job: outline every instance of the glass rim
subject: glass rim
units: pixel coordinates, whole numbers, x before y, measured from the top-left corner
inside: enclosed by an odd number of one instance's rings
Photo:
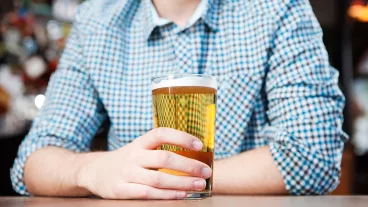
[[[154,82],[159,80],[170,79],[182,78],[187,77],[195,77],[204,78],[208,78],[212,80],[217,80],[215,76],[204,74],[198,74],[182,73],[174,73],[176,74],[171,74],[159,76],[151,78],[151,82]]]
[[[152,90],[159,89],[157,88],[176,87],[191,87],[195,86],[202,87],[206,87],[213,88],[217,90],[217,78],[213,76],[204,74],[196,74],[178,73],[176,74],[170,74],[153,78],[151,80],[151,86]],[[192,78],[195,80],[190,80]]]

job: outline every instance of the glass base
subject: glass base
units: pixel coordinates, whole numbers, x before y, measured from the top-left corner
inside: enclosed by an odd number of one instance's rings
[[[207,197],[211,197],[212,195],[210,191],[203,191],[201,192],[188,192],[187,197],[186,196],[185,200],[191,200],[202,199]]]

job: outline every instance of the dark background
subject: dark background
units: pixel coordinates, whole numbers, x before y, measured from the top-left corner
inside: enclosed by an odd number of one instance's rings
[[[311,0],[312,5],[317,17],[321,24],[324,32],[324,41],[330,57],[331,64],[340,71],[340,85],[347,99],[347,104],[345,110],[345,118],[344,129],[349,135],[353,135],[353,121],[355,117],[352,92],[352,87],[356,78],[367,76],[359,74],[355,69],[364,51],[368,49],[368,23],[360,23],[348,18],[347,14],[347,10],[352,1],[345,0]],[[367,155],[357,156],[354,152],[352,144],[350,142],[346,144],[342,166],[343,170],[341,184],[335,194],[368,194],[368,162]],[[19,145],[26,132],[24,132],[19,135],[0,138],[0,195],[16,195],[10,186],[9,171],[13,163]],[[0,18],[7,12],[13,10],[13,2],[10,0],[2,0],[0,3]],[[106,134],[102,133],[96,137],[100,144],[97,144],[97,148],[101,148],[101,141]]]

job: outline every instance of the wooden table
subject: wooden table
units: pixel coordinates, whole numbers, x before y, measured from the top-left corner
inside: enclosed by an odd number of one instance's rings
[[[0,197],[0,207],[44,207],[48,206],[57,207],[120,207],[126,206],[133,207],[167,207],[171,206],[178,207],[256,207],[313,207],[368,207],[368,196],[330,196],[298,197],[286,196],[288,197],[246,196],[214,196],[214,197],[201,200],[168,201],[129,201],[107,200],[88,198],[53,198],[31,197]]]

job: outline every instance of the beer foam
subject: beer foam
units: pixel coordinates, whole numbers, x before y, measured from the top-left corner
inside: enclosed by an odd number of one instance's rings
[[[188,86],[203,87],[207,87],[217,89],[217,85],[216,80],[211,79],[207,78],[199,77],[185,77],[181,78],[177,78],[162,80],[160,82],[156,83],[152,83],[152,87],[153,91],[155,89],[171,87],[184,87]]]

